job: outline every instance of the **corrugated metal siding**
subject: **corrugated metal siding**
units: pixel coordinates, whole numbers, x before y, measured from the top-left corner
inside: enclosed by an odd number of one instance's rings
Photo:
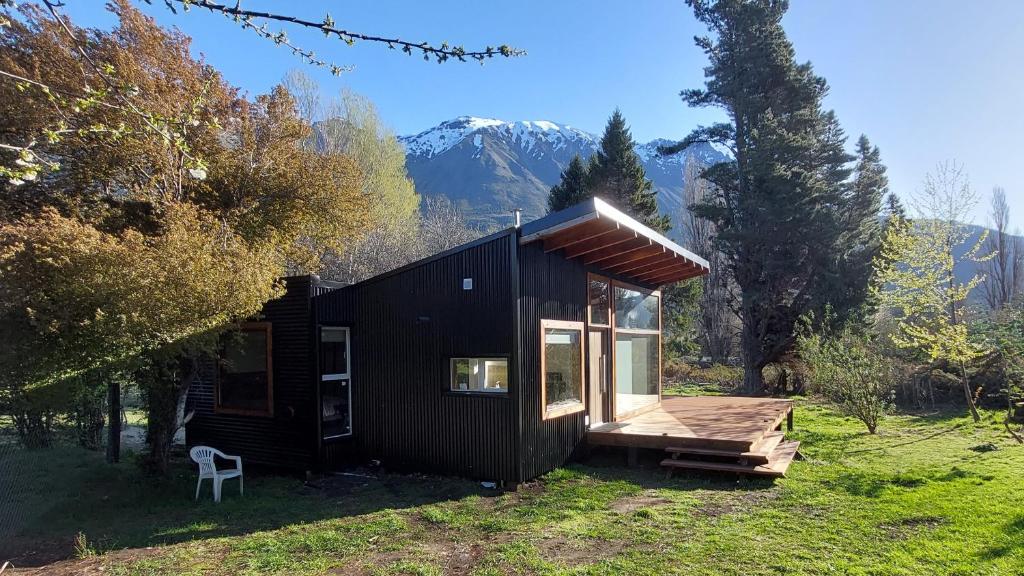
[[[241,455],[246,462],[303,470],[316,468],[316,418],[314,381],[312,372],[313,358],[311,310],[311,292],[323,290],[311,276],[287,278],[287,294],[266,304],[260,319],[272,323],[273,397],[274,417],[250,416],[214,412],[214,381],[216,377],[215,365],[212,361],[204,363],[201,376],[190,388],[186,410],[195,410],[195,415],[186,427],[186,441],[189,446],[200,444],[211,445],[228,453]]]
[[[519,306],[520,324],[519,343],[520,395],[522,426],[521,438],[522,480],[533,478],[560,466],[573,454],[585,435],[585,413],[581,412],[546,420],[542,418],[540,382],[540,319],[547,319],[586,322],[586,271],[580,262],[563,258],[560,251],[546,254],[540,241],[519,247]]]
[[[472,395],[448,393],[449,359],[454,356],[514,356],[512,263],[514,235],[504,234],[466,249],[314,298],[316,321],[351,327],[353,418],[353,438],[335,443],[324,443],[322,458],[326,467],[351,459],[378,459],[391,468],[411,469],[511,481],[517,479],[516,424],[513,398],[507,395]],[[462,279],[473,278],[473,290],[463,290]],[[509,378],[513,395],[516,387],[514,378]]]

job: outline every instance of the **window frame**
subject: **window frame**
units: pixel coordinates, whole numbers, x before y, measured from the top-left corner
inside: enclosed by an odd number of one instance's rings
[[[449,357],[448,366],[448,374],[447,383],[444,390],[446,394],[458,396],[471,396],[475,395],[491,397],[507,397],[509,394],[511,376],[507,376],[506,388],[500,389],[493,389],[482,388],[475,390],[463,390],[454,388],[455,364],[456,360],[473,360],[483,364],[483,369],[485,370],[484,381],[486,381],[486,362],[491,361],[501,361],[505,363],[507,374],[509,374],[510,357],[507,355],[462,355]]]
[[[661,290],[647,288],[612,278],[610,281],[611,335],[612,350],[611,359],[612,365],[611,380],[611,417],[616,423],[652,410],[661,405],[663,397],[663,353],[662,349],[663,339],[663,295]],[[618,390],[617,386],[615,364],[616,360],[615,345],[620,332],[626,334],[651,335],[657,336],[658,364],[658,401],[638,409],[619,413],[616,398]],[[618,287],[649,294],[656,297],[658,302],[658,330],[647,329],[625,328],[617,327],[616,317],[618,313],[615,304],[615,296],[614,289]]]
[[[226,407],[221,405],[221,391],[223,352],[223,348],[218,352],[214,393],[214,413],[264,417],[274,417],[273,372],[273,351],[272,322],[263,321],[259,322],[246,322],[237,326],[236,331],[243,332],[252,332],[263,331],[266,336],[266,362],[267,384],[267,404],[265,410],[260,410]]]
[[[585,348],[586,324],[580,321],[567,321],[548,319],[541,319],[540,324],[540,393],[542,421],[585,411],[586,407],[585,386],[584,380],[586,359]],[[546,389],[546,369],[545,338],[547,329],[555,329],[576,330],[579,334],[580,364],[579,369],[579,402],[553,409],[548,408]]]
[[[612,312],[614,293],[613,284],[610,278],[589,272],[587,273],[587,287],[586,291],[587,301],[587,324],[590,326],[604,328],[610,328],[614,320]],[[608,300],[606,311],[608,318],[608,323],[598,323],[593,321],[591,297],[590,287],[592,282],[601,282],[605,284],[606,296]]]
[[[317,348],[316,352],[317,372],[317,422],[320,442],[329,441],[354,436],[354,426],[355,412],[352,405],[352,391],[353,385],[351,376],[352,370],[351,341],[351,327],[342,325],[324,324],[318,324],[316,336]],[[347,386],[349,429],[347,433],[325,436],[323,430],[324,426],[323,411],[323,383],[341,381],[347,379]],[[321,359],[320,348],[322,344],[322,337],[324,329],[331,330],[345,330],[345,340],[346,364],[347,372],[341,373],[321,374],[320,357]]]

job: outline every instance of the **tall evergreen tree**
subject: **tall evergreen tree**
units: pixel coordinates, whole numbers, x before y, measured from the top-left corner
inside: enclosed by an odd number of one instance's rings
[[[727,112],[730,121],[698,129],[673,149],[681,149],[695,141],[716,141],[730,146],[735,160],[713,166],[703,173],[716,190],[711,200],[692,207],[698,215],[712,221],[718,229],[718,243],[739,289],[742,351],[745,368],[744,386],[750,393],[764,389],[763,368],[793,347],[795,322],[802,315],[823,306],[839,278],[841,261],[850,254],[849,240],[864,221],[843,216],[858,203],[850,192],[848,163],[853,159],[844,151],[845,136],[833,113],[820,106],[827,91],[826,80],[814,74],[811,64],[797,64],[793,48],[780,24],[789,4],[784,0],[687,0],[698,18],[718,36],[696,40],[711,60],[704,89],[684,90],[681,97],[691,106],[715,106]]]
[[[669,218],[659,213],[656,197],[651,181],[646,178],[646,174],[640,159],[635,152],[635,143],[620,111],[616,108],[609,120],[601,140],[601,148],[591,160],[589,195],[603,198],[648,226],[663,233],[669,229]]]
[[[883,198],[888,192],[888,180],[879,149],[871,144],[866,136],[862,134],[856,145],[856,162],[842,209],[839,213],[842,224],[835,269],[828,277],[833,283],[818,300],[818,306],[828,305],[831,314],[826,314],[824,309],[815,310],[818,318],[828,319],[835,324],[841,324],[853,319],[864,320],[874,308],[874,302],[868,302],[869,286],[874,260],[879,253],[882,235],[882,224],[880,220]]]
[[[589,168],[578,154],[573,157],[568,167],[561,174],[561,181],[550,189],[548,201],[549,213],[561,210],[576,204],[592,196],[589,191]]]

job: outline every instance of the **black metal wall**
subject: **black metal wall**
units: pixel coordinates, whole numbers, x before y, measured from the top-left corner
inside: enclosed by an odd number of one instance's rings
[[[521,481],[533,478],[564,464],[580,444],[585,434],[585,412],[580,412],[545,420],[542,416],[540,381],[540,356],[541,350],[540,319],[586,322],[587,274],[579,260],[566,260],[559,251],[545,254],[541,241],[519,246],[518,273],[520,279],[518,311],[519,323],[519,384],[521,408]]]
[[[190,388],[185,411],[194,410],[195,414],[186,427],[187,446],[209,445],[231,454],[242,455],[243,461],[278,467],[305,470],[317,468],[315,381],[312,372],[314,363],[312,337],[311,296],[329,289],[329,283],[320,283],[316,277],[300,276],[285,279],[287,288],[285,295],[266,304],[259,320],[272,322],[273,408],[273,417],[217,413],[214,409],[214,393],[215,365],[212,361],[204,363],[201,376]]]
[[[351,439],[325,442],[320,457],[327,468],[349,460],[379,459],[390,468],[464,475],[475,478],[518,481],[517,428],[515,404],[516,380],[510,373],[510,395],[449,393],[449,360],[456,356],[502,356],[510,358],[510,372],[515,368],[514,307],[515,278],[512,273],[516,236],[512,230],[483,239],[475,244],[313,299],[316,323],[351,327],[353,418]],[[464,278],[472,278],[472,290],[463,290]]]

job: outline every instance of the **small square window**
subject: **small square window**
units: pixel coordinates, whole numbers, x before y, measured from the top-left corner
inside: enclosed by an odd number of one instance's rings
[[[503,358],[452,358],[450,365],[450,390],[454,392],[498,392],[503,393],[508,391],[508,360]]]

